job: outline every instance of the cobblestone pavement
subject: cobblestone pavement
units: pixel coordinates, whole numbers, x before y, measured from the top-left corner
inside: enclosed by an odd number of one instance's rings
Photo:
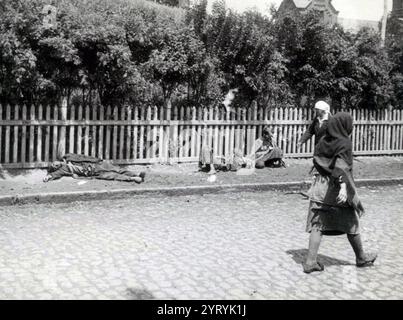
[[[307,275],[302,272],[301,263],[306,253],[308,234],[304,232],[308,202],[299,195],[276,192],[213,194],[196,196],[136,198],[122,200],[50,205],[38,205],[0,208],[0,299],[403,299],[403,185],[379,189],[361,188],[360,193],[368,211],[362,220],[364,247],[380,252],[374,268],[356,269],[354,255],[345,236],[323,238],[319,259],[325,264],[325,272]]]

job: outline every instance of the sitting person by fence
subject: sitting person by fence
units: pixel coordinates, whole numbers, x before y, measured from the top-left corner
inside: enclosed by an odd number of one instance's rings
[[[141,183],[145,181],[145,172],[138,173],[115,166],[110,163],[96,157],[74,154],[70,153],[63,156],[63,161],[54,161],[49,165],[47,174],[42,181],[46,182],[58,179],[64,176],[69,176],[75,178],[83,177],[107,180],[112,180]]]
[[[238,149],[235,149],[233,154],[228,158],[218,156],[214,157],[212,149],[205,145],[203,146],[200,155],[199,164],[200,170],[212,174],[218,171],[237,171],[242,168],[251,168],[254,166],[259,169],[269,166],[287,167],[282,159],[283,155],[282,149],[278,148],[274,141],[273,141],[271,133],[268,127],[263,128],[263,134],[261,138],[257,139],[254,146],[254,153],[247,156],[243,156],[242,151]]]
[[[262,137],[255,141],[255,155],[254,153],[255,167],[261,169],[265,167],[270,167],[274,166],[279,167],[287,167],[282,159],[283,155],[283,151],[279,148],[273,140],[271,132],[269,128],[265,127],[263,130]]]

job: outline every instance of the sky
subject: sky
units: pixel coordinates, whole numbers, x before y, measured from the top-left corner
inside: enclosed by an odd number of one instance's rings
[[[333,0],[332,3],[335,8],[339,11],[339,17],[344,18],[371,20],[380,20],[383,13],[383,6],[384,0]],[[262,13],[268,14],[270,5],[272,2],[277,8],[283,0],[226,0],[227,7],[240,12],[248,8],[255,7]],[[392,6],[392,0],[388,0],[388,9],[391,10]],[[209,0],[209,6],[211,2],[215,2],[213,0]]]

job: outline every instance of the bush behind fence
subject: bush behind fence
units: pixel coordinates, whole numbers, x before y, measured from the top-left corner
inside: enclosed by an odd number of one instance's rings
[[[216,156],[229,157],[236,147],[248,155],[253,149],[255,139],[261,135],[263,127],[267,125],[271,128],[275,140],[287,157],[308,157],[312,155],[313,141],[309,141],[298,151],[297,142],[313,119],[313,110],[302,108],[285,108],[253,107],[248,109],[237,107],[227,109],[223,106],[217,107],[174,107],[170,108],[158,107],[141,108],[134,106],[71,106],[67,107],[55,106],[20,106],[0,105],[0,163],[3,168],[22,168],[43,167],[63,153],[80,153],[111,160],[118,164],[136,164],[180,162],[197,162],[202,144],[210,146]],[[403,110],[346,110],[352,114],[354,119],[353,146],[355,155],[403,155]]]

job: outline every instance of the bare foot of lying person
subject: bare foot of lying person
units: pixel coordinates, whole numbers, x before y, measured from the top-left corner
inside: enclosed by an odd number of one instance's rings
[[[131,181],[135,182],[139,184],[143,182],[143,178],[141,177],[131,177],[129,181]]]

